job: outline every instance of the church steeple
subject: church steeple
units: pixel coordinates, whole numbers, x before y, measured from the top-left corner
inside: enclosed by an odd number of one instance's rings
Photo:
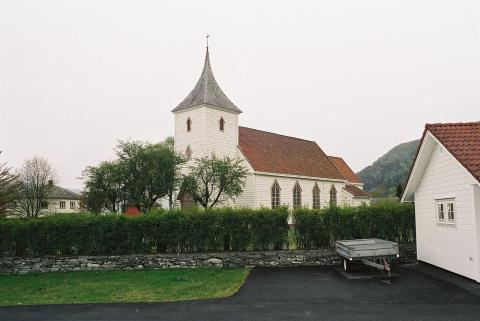
[[[207,44],[205,60],[203,70],[199,79],[196,85],[186,98],[175,108],[171,111],[174,113],[192,108],[193,107],[203,105],[211,106],[215,108],[239,114],[242,112],[239,108],[235,106],[223,92],[216,81],[211,68],[209,54],[208,42]]]

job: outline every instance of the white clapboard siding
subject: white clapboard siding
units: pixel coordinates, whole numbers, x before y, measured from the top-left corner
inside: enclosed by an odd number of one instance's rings
[[[338,205],[342,205],[343,195],[343,187],[345,186],[343,182],[337,182],[311,179],[269,175],[261,174],[255,174],[255,181],[256,195],[255,206],[271,208],[271,188],[276,178],[281,189],[280,196],[280,204],[292,207],[293,203],[293,189],[297,180],[302,190],[302,207],[312,208],[313,198],[313,188],[316,181],[320,189],[320,196],[321,206],[325,207],[329,205],[330,197],[330,189],[333,183],[337,190],[337,197]]]
[[[478,230],[474,207],[474,188],[475,180],[451,154],[437,143],[429,160],[415,193],[415,200],[417,251],[418,259],[473,279],[480,281],[479,270]],[[455,198],[456,225],[450,225],[437,223],[436,199]]]
[[[176,113],[175,116],[175,151],[184,153],[189,145],[192,151],[192,159],[212,154],[212,153],[220,157],[228,155],[233,157],[237,155],[238,137],[238,114],[227,112],[209,107],[201,106],[199,107]],[[224,131],[220,131],[219,122],[222,116],[225,122]],[[187,120],[189,117],[191,121],[191,131],[187,132]]]

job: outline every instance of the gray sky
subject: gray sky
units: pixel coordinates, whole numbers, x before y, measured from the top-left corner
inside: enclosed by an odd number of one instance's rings
[[[426,122],[480,121],[480,1],[403,0],[317,1],[148,1],[51,0],[44,1],[0,0],[0,141],[1,159],[15,167],[20,166],[24,159],[39,155],[49,158],[56,166],[61,186],[81,187],[78,178],[85,167],[113,157],[113,149],[118,139],[135,139],[155,142],[173,134],[173,116],[170,112],[193,88],[201,72],[204,56],[206,31],[211,34],[210,42],[212,66],[218,82],[229,98],[241,109],[240,124],[246,126],[314,140],[330,155],[342,156],[356,172],[370,164],[396,144],[419,138]]]

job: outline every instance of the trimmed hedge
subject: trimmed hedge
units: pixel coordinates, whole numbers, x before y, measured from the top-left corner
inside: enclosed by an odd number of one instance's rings
[[[0,219],[0,255],[5,256],[83,255],[111,255],[161,253],[177,253],[234,250],[235,251],[281,249],[287,241],[288,231],[287,217],[289,212],[285,209],[273,210],[264,209],[254,210],[243,209],[235,210],[226,208],[210,211],[173,211],[142,215],[132,218],[116,215],[97,216],[89,214],[60,214],[41,218],[19,219]]]
[[[377,238],[395,241],[401,243],[411,243],[415,241],[415,215],[413,205],[400,203],[383,203],[369,206],[338,208],[340,207],[334,207],[318,210],[301,209],[294,212],[295,228],[295,237],[297,248],[308,249],[333,245],[335,240],[345,239],[368,238]]]
[[[226,251],[267,250],[287,248],[289,227],[287,223],[288,213],[286,207],[277,210],[261,209],[255,210],[226,208],[207,211],[194,210],[188,211],[172,211],[148,214],[130,218],[118,215],[60,214],[40,218],[20,219],[0,219],[0,256],[87,255],[108,255]],[[299,209],[294,212],[294,235],[297,248],[304,249],[332,246],[335,240],[344,239],[375,237],[405,243],[415,242],[415,226],[414,209],[411,204],[385,203],[383,204],[350,208],[339,208],[335,207],[319,210]]]

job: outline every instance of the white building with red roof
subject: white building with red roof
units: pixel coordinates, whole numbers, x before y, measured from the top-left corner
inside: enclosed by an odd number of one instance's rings
[[[402,201],[415,203],[417,254],[419,260],[432,264],[480,282],[480,122],[468,123],[427,124],[403,194]]]
[[[220,156],[240,157],[248,171],[244,192],[238,199],[228,201],[228,206],[248,207],[253,208],[287,206],[294,208],[304,207],[319,208],[334,204],[341,206],[355,206],[370,203],[370,195],[363,190],[363,184],[342,158],[327,156],[316,142],[239,126],[239,115],[242,111],[225,95],[216,81],[211,68],[208,47],[202,73],[195,87],[183,101],[171,111],[175,114],[175,151],[182,153],[190,160],[213,154]],[[191,200],[179,197],[183,205],[191,204]]]

